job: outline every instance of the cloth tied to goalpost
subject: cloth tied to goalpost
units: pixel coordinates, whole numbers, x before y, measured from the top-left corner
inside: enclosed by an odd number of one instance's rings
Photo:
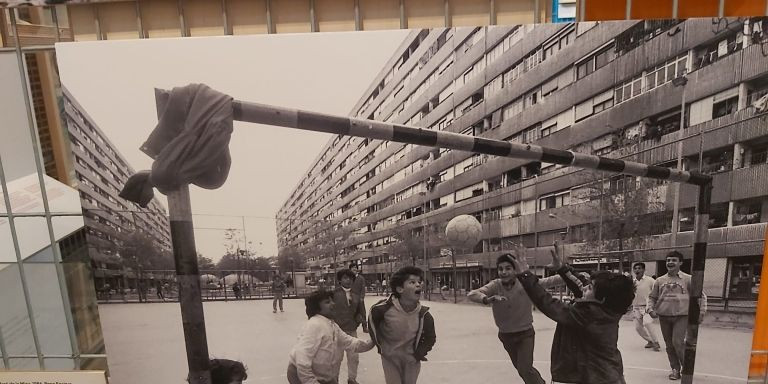
[[[223,185],[228,176],[231,164],[231,159],[228,147],[233,129],[233,114],[232,97],[217,91],[203,84],[191,84],[186,86],[173,88],[167,96],[168,100],[159,115],[159,122],[140,149],[154,160],[151,170],[140,171],[130,176],[119,196],[146,208],[154,196],[153,187],[165,194],[185,184],[193,184],[206,189],[216,189]]]

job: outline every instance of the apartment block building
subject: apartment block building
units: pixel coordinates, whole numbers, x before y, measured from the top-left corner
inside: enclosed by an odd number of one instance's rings
[[[376,78],[350,114],[355,117],[627,159],[667,167],[701,171],[714,175],[714,188],[704,292],[713,297],[754,301],[759,286],[763,238],[768,220],[768,129],[764,112],[768,81],[768,59],[765,54],[762,18],[709,20],[616,22],[415,30]],[[403,264],[415,264],[430,271],[428,277],[466,289],[472,279],[488,280],[494,275],[495,258],[516,243],[524,244],[538,273],[543,275],[553,241],[559,238],[578,268],[628,269],[631,262],[645,261],[650,274],[664,274],[663,256],[673,248],[692,257],[693,215],[696,200],[694,188],[568,168],[551,164],[358,138],[337,136],[331,139],[277,214],[277,230],[281,248],[296,247],[319,277],[353,261],[361,264],[369,280],[381,279]],[[451,250],[440,234],[448,220],[461,214],[472,214],[483,224],[484,238],[473,250]]]
[[[62,87],[63,103],[63,120],[68,132],[77,186],[83,208],[83,216],[87,231],[87,239],[90,255],[93,263],[97,289],[108,283],[112,287],[135,286],[136,272],[137,266],[118,258],[119,247],[135,229],[151,236],[157,247],[170,252],[171,246],[170,224],[165,208],[154,198],[145,209],[120,197],[119,193],[129,176],[135,173],[133,169],[72,95]]]

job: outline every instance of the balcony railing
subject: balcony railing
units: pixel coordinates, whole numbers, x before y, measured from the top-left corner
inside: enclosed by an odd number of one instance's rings
[[[27,46],[52,45],[58,41],[65,42],[69,42],[74,41],[71,28],[66,28],[53,26],[30,24],[23,24],[19,23],[17,27],[20,42],[22,47]],[[4,36],[4,45],[7,47],[16,47],[16,41],[13,29],[8,26],[8,36]]]

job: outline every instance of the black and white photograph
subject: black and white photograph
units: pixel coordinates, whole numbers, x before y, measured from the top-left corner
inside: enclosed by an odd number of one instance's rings
[[[0,341],[3,369],[18,370],[92,368],[106,370],[109,383],[537,383],[748,383],[768,214],[768,18],[614,21],[321,33],[297,33],[61,43],[36,64],[56,78],[63,138],[52,138],[50,159],[57,159],[55,140],[64,142],[69,169],[48,158],[42,136],[30,139],[26,121],[42,119],[22,113],[7,117],[20,126],[0,146],[4,201],[0,223],[0,297]],[[19,90],[35,95],[41,79],[24,84],[14,78],[0,105]],[[16,56],[0,57],[0,70],[19,71]],[[42,153],[30,153],[14,142],[41,142]],[[38,313],[53,320],[37,327]],[[47,175],[35,172],[35,160],[45,167]],[[68,169],[71,183],[56,181]]]

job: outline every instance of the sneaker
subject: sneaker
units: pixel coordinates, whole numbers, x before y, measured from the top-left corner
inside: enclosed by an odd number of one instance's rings
[[[645,348],[653,348],[655,344],[653,342],[649,341],[644,347]]]
[[[273,309],[273,313],[277,313],[277,310],[275,309]]]
[[[359,384],[356,380],[352,379],[349,379],[347,382],[347,384]]]
[[[283,308],[282,310],[281,308],[280,312],[284,312]]]
[[[655,344],[654,342],[653,348],[652,346],[653,351],[659,352],[661,348],[660,349],[660,345],[657,341]]]
[[[669,376],[668,375],[669,380],[680,380],[681,378],[681,374],[679,370],[675,369],[673,369]]]

